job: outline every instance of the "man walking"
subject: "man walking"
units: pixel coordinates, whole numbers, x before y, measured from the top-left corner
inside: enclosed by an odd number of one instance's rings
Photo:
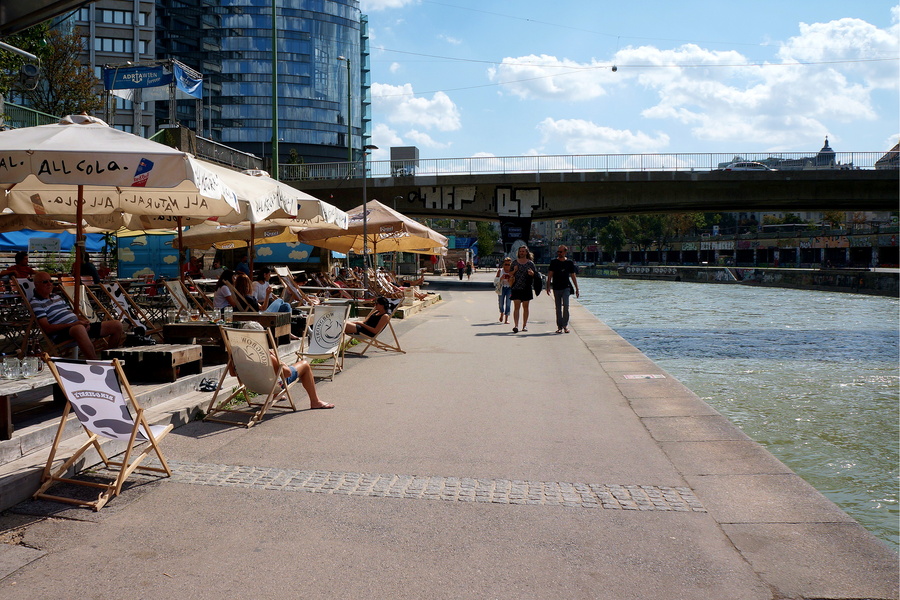
[[[552,287],[555,303],[557,327],[556,333],[569,333],[568,323],[569,319],[569,295],[574,291],[576,298],[580,296],[577,280],[577,268],[573,261],[567,258],[567,249],[566,245],[559,245],[557,252],[557,257],[551,260],[548,271],[546,290],[549,296]]]

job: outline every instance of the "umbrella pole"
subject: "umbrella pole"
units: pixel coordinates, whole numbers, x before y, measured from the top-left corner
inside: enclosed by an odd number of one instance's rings
[[[178,256],[179,280],[183,282],[185,271],[183,266],[184,262],[183,240],[182,235],[182,217],[177,215],[176,219],[178,232]]]
[[[251,281],[253,276],[252,275],[254,272],[254,255],[255,229],[255,225],[251,220],[250,227],[250,238],[248,242],[248,246],[249,268],[251,275]]]
[[[81,292],[81,266],[83,259],[83,226],[82,222],[83,216],[83,205],[84,201],[83,192],[83,185],[78,185],[78,192],[76,208],[76,217],[75,262],[73,270],[73,274],[75,278],[74,303],[74,310],[77,315],[82,316],[80,308]]]

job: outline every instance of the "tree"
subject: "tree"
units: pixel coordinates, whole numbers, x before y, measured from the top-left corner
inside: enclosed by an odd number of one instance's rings
[[[71,33],[66,34],[55,30],[47,31],[47,44],[40,56],[42,70],[39,84],[34,90],[24,91],[23,95],[34,109],[50,114],[60,116],[71,114],[90,113],[103,108],[103,100],[95,91],[100,83],[89,68],[85,67],[75,58],[82,50],[82,38],[78,30],[74,29]]]
[[[477,221],[476,224],[478,249],[483,260],[494,253],[494,249],[498,240],[498,236],[491,223],[486,221]]]
[[[609,221],[606,226],[599,230],[598,235],[598,241],[606,252],[610,253],[614,256],[617,252],[623,248],[626,242],[626,238],[621,225],[618,219],[614,218]]]
[[[0,49],[0,95],[10,96],[12,92],[19,92],[21,88],[18,78],[20,68],[29,61],[20,55]],[[45,22],[14,35],[4,38],[3,42],[42,58],[46,43],[45,37],[49,29],[49,22]]]
[[[642,252],[646,252],[655,244],[659,244],[661,239],[664,238],[664,216],[657,214],[642,214],[638,215],[628,215],[619,219],[626,238]]]

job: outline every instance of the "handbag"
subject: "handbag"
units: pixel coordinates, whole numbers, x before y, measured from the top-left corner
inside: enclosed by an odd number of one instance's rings
[[[495,291],[499,296],[502,292],[502,280],[500,276],[494,278],[494,285]]]
[[[539,296],[541,292],[545,286],[545,279],[543,275],[539,271],[535,270],[535,274],[532,283],[535,296]]]

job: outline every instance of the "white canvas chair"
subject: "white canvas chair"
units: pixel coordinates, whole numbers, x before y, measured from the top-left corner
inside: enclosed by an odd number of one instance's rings
[[[44,359],[67,401],[42,477],[42,484],[33,497],[90,507],[97,511],[120,492],[125,481],[136,469],[171,476],[171,471],[159,447],[160,441],[175,425],[148,425],[143,409],[137,404],[119,361],[86,361],[52,358],[45,354]],[[107,483],[77,480],[64,476],[78,459],[90,448],[95,448],[106,468],[115,473],[115,479]],[[74,412],[88,437],[72,456],[53,469],[70,410]],[[98,489],[99,495],[94,501],[47,494],[48,488],[60,482]],[[123,457],[117,461],[111,460],[101,447],[100,437],[127,443]],[[162,466],[141,466],[141,462],[153,452]],[[141,444],[146,444],[142,450],[135,447]]]
[[[227,365],[223,371],[215,393],[209,403],[204,420],[242,426],[249,428],[261,421],[270,408],[297,411],[290,393],[290,389],[296,382],[288,385],[280,369],[276,369],[272,362],[271,353],[277,353],[277,347],[269,330],[225,328],[220,326],[229,357]],[[225,378],[231,372],[238,380],[238,386],[229,394],[219,401],[219,393]],[[248,407],[244,409],[234,407],[236,401],[245,401]],[[250,392],[257,396],[252,399]]]
[[[371,347],[389,352],[406,353],[400,346],[399,340],[391,324],[392,319],[389,319],[382,329],[376,332],[374,336],[370,336],[361,334],[348,334],[349,337],[358,341],[360,346],[364,346],[361,351],[351,350],[347,351],[355,354],[364,355],[367,350]],[[399,300],[389,300],[388,301],[391,307],[387,314],[393,315],[400,303]],[[393,341],[388,340],[388,332]]]
[[[309,362],[314,373],[331,373],[325,376],[331,379],[343,368],[343,351],[345,343],[345,326],[350,310],[349,304],[330,303],[313,307],[307,320],[301,348],[297,353],[299,358],[318,360],[319,362]]]
[[[155,326],[148,316],[127,291],[123,288],[119,282],[101,284],[101,288],[112,306],[117,318],[129,324],[134,332],[142,327],[147,335],[156,336],[160,342],[163,341],[162,328]]]
[[[317,297],[306,294],[297,286],[288,268],[286,267],[274,267],[273,270],[280,280],[284,288],[283,295],[283,299],[287,302],[291,304],[298,302],[302,305],[316,305],[321,302]]]
[[[115,320],[116,318],[99,300],[93,292],[87,287],[83,285],[81,286],[79,304],[77,311],[92,323],[97,323],[107,320]],[[75,308],[75,293],[76,285],[74,281],[64,281],[59,284],[59,290],[73,308]]]

